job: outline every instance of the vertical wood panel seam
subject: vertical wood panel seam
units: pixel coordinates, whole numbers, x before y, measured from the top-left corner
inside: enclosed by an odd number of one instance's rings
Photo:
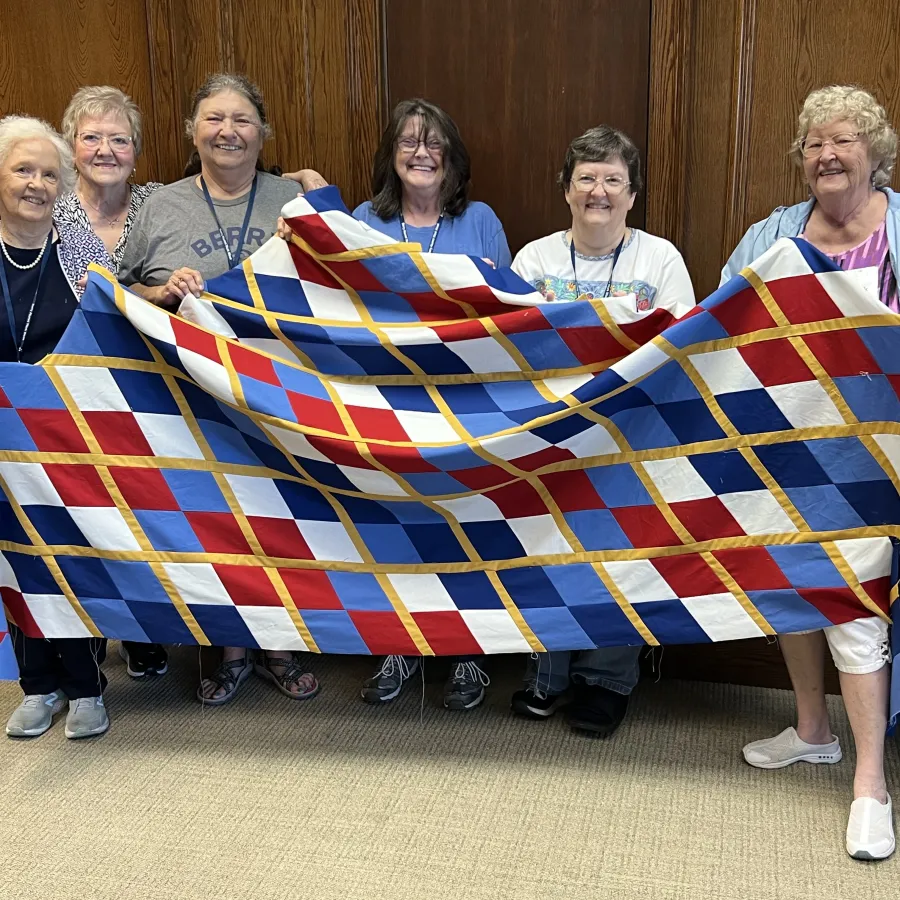
[[[693,20],[693,0],[654,0],[651,10],[650,29],[650,67],[648,109],[646,225],[649,231],[665,237],[681,248],[684,240],[685,228],[687,151],[688,147],[687,106],[691,77],[689,69],[690,38]]]
[[[733,82],[731,144],[729,150],[729,178],[722,252],[722,260],[728,258],[747,227],[747,164],[750,156],[749,149],[752,110],[757,0],[741,0],[736,8],[735,21],[735,64]]]

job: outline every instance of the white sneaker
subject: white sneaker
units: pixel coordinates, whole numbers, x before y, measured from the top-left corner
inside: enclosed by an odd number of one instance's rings
[[[827,744],[810,744],[800,739],[794,727],[790,727],[774,737],[749,743],[743,749],[743,755],[747,763],[755,767],[765,769],[777,769],[799,762],[837,764],[842,758],[842,752],[837,737],[832,735],[833,740]]]
[[[69,712],[66,719],[65,736],[70,739],[78,739],[98,735],[106,732],[110,724],[109,719],[102,696],[71,700],[69,704]]]
[[[895,851],[895,839],[892,821],[892,802],[889,795],[887,803],[883,804],[873,798],[867,797],[857,798],[851,805],[846,836],[846,845],[848,854],[855,859],[864,860],[876,860],[888,858]]]
[[[43,734],[51,727],[54,716],[61,712],[66,706],[67,698],[60,690],[48,694],[26,695],[23,700],[11,716],[6,725],[6,734],[11,737],[35,737]]]

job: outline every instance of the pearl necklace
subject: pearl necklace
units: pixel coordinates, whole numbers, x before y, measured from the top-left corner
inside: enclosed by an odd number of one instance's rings
[[[40,261],[48,245],[51,233],[49,232],[37,256],[33,262],[25,265],[19,264],[12,259],[7,250],[7,248],[2,236],[2,226],[0,226],[0,247],[5,258],[10,265],[19,270],[25,271],[35,268]]]

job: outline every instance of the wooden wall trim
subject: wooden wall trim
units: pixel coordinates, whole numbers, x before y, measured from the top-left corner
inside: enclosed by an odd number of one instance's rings
[[[757,10],[757,0],[740,0],[735,6],[734,29],[734,72],[732,84],[732,124],[729,143],[728,187],[726,197],[725,222],[721,255],[723,261],[729,257],[745,231],[748,209],[748,171],[752,109]]]
[[[687,108],[690,91],[690,68],[689,63],[694,3],[690,0],[654,0],[652,7],[650,44],[650,84],[646,176],[647,228],[651,233],[665,237],[680,248],[683,244],[685,233],[686,176],[689,138]]]

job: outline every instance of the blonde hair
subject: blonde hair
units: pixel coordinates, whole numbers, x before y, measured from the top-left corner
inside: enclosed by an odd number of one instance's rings
[[[142,127],[142,117],[139,109],[132,99],[122,91],[112,86],[84,86],[74,94],[64,113],[61,125],[62,134],[72,147],[74,145],[77,129],[82,119],[86,117],[101,118],[111,114],[118,114],[128,122],[136,157],[141,155],[143,134]]]
[[[811,92],[806,98],[798,118],[798,130],[790,150],[791,157],[798,166],[802,166],[802,145],[811,127],[822,125],[835,120],[847,120],[853,123],[859,133],[867,138],[872,159],[877,163],[873,175],[873,187],[883,187],[890,183],[897,151],[898,140],[896,133],[888,120],[886,111],[868,91],[853,85],[830,85]]]
[[[74,188],[76,178],[71,148],[58,132],[47,122],[34,117],[15,115],[10,115],[0,119],[0,167],[4,164],[12,149],[21,141],[33,139],[43,139],[51,143],[57,151],[60,163],[58,191],[60,195],[71,192]]]

